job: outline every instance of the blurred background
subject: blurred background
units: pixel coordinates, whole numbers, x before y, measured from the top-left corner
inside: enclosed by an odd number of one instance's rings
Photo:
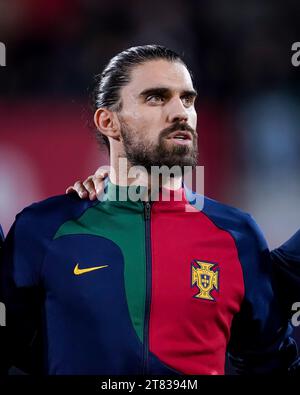
[[[0,40],[7,46],[6,67],[0,67],[0,221],[6,234],[17,212],[27,205],[52,195],[64,193],[66,186],[92,173],[101,164],[109,163],[105,149],[99,150],[94,138],[90,97],[94,82],[93,78],[116,53],[131,46],[149,43],[158,43],[176,50],[183,56],[192,70],[199,97],[197,102],[200,155],[200,165],[205,165],[205,191],[207,195],[250,212],[262,228],[271,247],[277,246],[289,237],[300,225],[300,110],[300,69],[291,65],[292,43],[300,40],[300,2],[294,1],[246,0],[242,2],[215,0],[154,0],[150,2],[137,0],[115,1],[88,0],[0,0]]]
[[[107,151],[99,149],[94,138],[92,123],[92,113],[89,99],[93,85],[93,78],[116,53],[131,46],[156,43],[170,47],[182,55],[192,70],[199,96],[197,100],[200,165],[205,165],[205,192],[208,196],[250,212],[261,227],[271,248],[279,245],[291,236],[300,226],[300,69],[291,65],[291,45],[300,39],[300,1],[289,1],[246,0],[242,2],[230,0],[153,0],[149,2],[140,0],[0,0],[0,41],[6,44],[6,67],[0,67],[0,221],[6,234],[17,212],[33,202],[64,192],[67,186],[92,173],[100,165],[108,163]]]

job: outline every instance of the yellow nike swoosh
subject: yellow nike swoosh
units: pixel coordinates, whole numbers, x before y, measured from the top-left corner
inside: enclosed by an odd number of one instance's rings
[[[79,275],[96,270],[101,269],[109,266],[107,265],[94,267],[82,269],[80,269],[78,264],[77,264],[74,269],[74,273],[75,275]]]

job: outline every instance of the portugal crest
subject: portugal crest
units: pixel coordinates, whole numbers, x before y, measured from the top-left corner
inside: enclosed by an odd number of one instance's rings
[[[211,291],[214,289],[218,291],[219,289],[219,268],[216,269],[217,264],[204,262],[195,259],[192,263],[192,287],[197,285],[199,292],[193,297],[202,299],[207,300],[216,301],[211,295]]]

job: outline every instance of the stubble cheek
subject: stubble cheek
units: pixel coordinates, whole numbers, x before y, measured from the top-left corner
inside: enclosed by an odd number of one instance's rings
[[[132,118],[132,122],[134,125],[134,129],[140,139],[142,139],[149,144],[150,143],[157,143],[161,127],[160,123],[156,120],[155,115],[150,112],[152,111],[145,111],[142,113],[137,113],[133,114]]]

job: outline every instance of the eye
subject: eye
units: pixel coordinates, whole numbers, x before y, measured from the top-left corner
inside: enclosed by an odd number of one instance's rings
[[[195,97],[192,95],[184,95],[186,96],[182,96],[182,100],[184,105],[186,106],[190,106],[193,105],[194,101],[195,101]]]
[[[149,95],[146,99],[147,102],[154,103],[162,103],[164,99],[161,95]]]

